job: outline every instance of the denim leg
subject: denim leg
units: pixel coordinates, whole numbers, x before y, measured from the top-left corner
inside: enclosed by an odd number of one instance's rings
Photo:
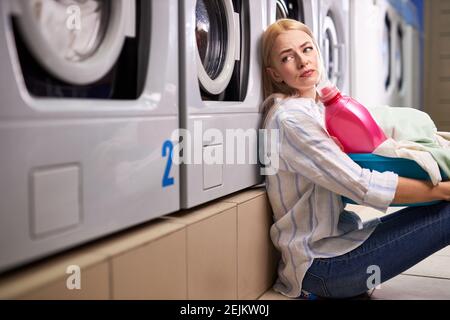
[[[303,283],[303,289],[320,296],[332,298],[345,298],[359,295],[371,289],[368,285],[368,280],[373,274],[373,265],[380,270],[380,279],[383,283],[408,269],[432,254],[450,244],[450,203],[443,202],[432,206],[414,207],[407,208],[382,218],[380,223],[370,237],[359,247],[346,254],[332,258],[325,258],[315,259],[305,276]]]

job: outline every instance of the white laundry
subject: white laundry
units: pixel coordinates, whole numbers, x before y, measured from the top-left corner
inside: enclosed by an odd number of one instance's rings
[[[389,138],[375,149],[373,153],[376,155],[394,158],[404,158],[409,159],[414,161],[424,170],[428,173],[433,184],[436,185],[443,180],[442,179],[439,167],[437,163],[430,153],[421,145],[417,143],[408,141],[396,141],[391,138]]]
[[[437,132],[435,136],[436,138],[437,143],[442,147],[445,148],[450,148],[450,132]]]
[[[102,3],[97,0],[89,0],[78,3],[71,0],[61,0],[57,1],[36,2],[34,6],[36,18],[42,33],[54,50],[60,54],[62,58],[75,62],[87,58],[98,45],[97,40],[101,35],[101,28],[104,18],[103,19]],[[79,25],[71,26],[72,15],[76,15],[79,20]],[[76,7],[79,11],[70,11],[70,7]]]
[[[442,181],[441,170],[448,176],[450,159],[450,132],[438,132],[433,120],[426,113],[416,109],[408,108],[396,108],[388,106],[378,106],[380,107],[367,108],[377,123],[383,130],[388,139],[377,148],[373,153],[377,155],[394,158],[405,158],[415,161],[421,168],[427,172],[433,184],[435,185]]]

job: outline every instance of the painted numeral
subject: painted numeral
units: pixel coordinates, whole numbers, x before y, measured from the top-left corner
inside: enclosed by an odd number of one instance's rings
[[[167,157],[167,162],[162,182],[162,187],[164,188],[170,186],[174,184],[174,178],[170,176],[170,172],[172,165],[173,144],[171,141],[168,140],[164,142],[162,149],[162,157]]]

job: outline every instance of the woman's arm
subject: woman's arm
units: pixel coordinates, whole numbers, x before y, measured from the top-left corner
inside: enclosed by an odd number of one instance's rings
[[[280,130],[279,159],[280,169],[301,175],[318,186],[351,199],[358,204],[372,207],[385,213],[394,198],[398,183],[398,175],[391,172],[377,172],[362,168],[340,149],[317,120],[300,109],[296,112],[292,111],[279,113],[274,123]]]
[[[440,200],[450,201],[450,181],[444,182],[439,183],[436,187],[431,182],[401,177],[399,177],[396,191],[394,199],[392,204],[407,204],[425,202]]]

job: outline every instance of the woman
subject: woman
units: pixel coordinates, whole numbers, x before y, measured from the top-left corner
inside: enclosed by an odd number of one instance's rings
[[[289,297],[300,297],[308,295],[330,298],[347,298],[363,294],[383,282],[401,273],[435,252],[450,244],[450,182],[444,182],[434,187],[432,183],[400,177],[391,171],[382,173],[361,168],[343,152],[335,139],[326,132],[324,122],[324,106],[318,101],[316,86],[322,76],[323,70],[321,56],[313,34],[303,23],[283,18],[273,24],[263,34],[263,69],[265,102],[263,108],[265,129],[279,129],[279,167],[274,175],[266,176],[266,187],[274,215],[274,223],[271,229],[271,237],[274,244],[281,253],[275,290]],[[345,211],[341,198],[342,194],[360,204],[385,212],[391,204],[424,202],[436,200],[446,200],[435,205],[420,207],[410,207],[364,224],[355,213]]]

